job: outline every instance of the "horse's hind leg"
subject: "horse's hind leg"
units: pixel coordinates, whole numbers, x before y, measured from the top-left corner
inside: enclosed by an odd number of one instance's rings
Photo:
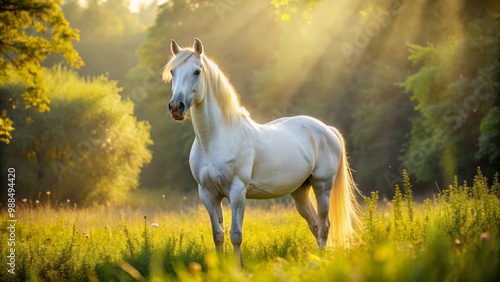
[[[330,223],[329,218],[330,200],[330,196],[333,182],[331,179],[327,180],[320,179],[316,179],[312,176],[311,181],[312,186],[315,193],[317,202],[318,218],[317,225],[318,223],[318,245],[320,249],[323,249],[326,245],[328,239]]]
[[[307,221],[309,228],[315,237],[319,245],[318,236],[318,231],[317,220],[318,216],[316,211],[314,207],[309,194],[311,186],[308,180],[302,184],[300,188],[296,190],[291,194],[294,200],[296,208],[300,215]]]

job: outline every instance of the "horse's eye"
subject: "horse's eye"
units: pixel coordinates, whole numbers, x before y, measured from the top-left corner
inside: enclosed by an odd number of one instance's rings
[[[195,76],[199,76],[201,72],[200,69],[196,69],[198,70],[195,70],[194,74]]]

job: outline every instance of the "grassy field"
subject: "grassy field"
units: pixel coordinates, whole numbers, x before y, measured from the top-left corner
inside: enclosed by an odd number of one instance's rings
[[[274,205],[267,207],[250,205],[247,210],[243,231],[244,235],[243,249],[246,266],[241,271],[232,257],[232,247],[226,235],[226,254],[222,257],[215,255],[208,216],[202,207],[184,208],[183,212],[166,212],[160,207],[146,214],[140,210],[99,206],[94,208],[76,208],[70,203],[56,209],[28,202],[21,204],[16,212],[16,266],[15,275],[7,272],[9,249],[7,245],[9,234],[6,214],[2,212],[0,281],[133,281],[137,280],[160,281],[171,280],[194,281],[498,281],[500,277],[500,185],[497,178],[489,182],[479,173],[471,184],[454,182],[448,189],[421,203],[414,202],[409,181],[396,190],[392,200],[379,200],[376,192],[366,198],[362,216],[364,229],[359,229],[350,249],[330,249],[320,252],[304,221],[292,206]],[[226,209],[226,229],[229,230],[230,214]]]

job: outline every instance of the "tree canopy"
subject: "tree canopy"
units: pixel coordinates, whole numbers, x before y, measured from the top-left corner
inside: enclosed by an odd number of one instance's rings
[[[456,173],[464,174],[473,160],[484,165],[486,171],[493,172],[485,167],[497,168],[500,164],[498,129],[498,109],[500,102],[497,89],[500,85],[497,80],[500,76],[500,31],[497,27],[499,21],[487,12],[481,17],[468,19],[462,33],[447,38],[437,44],[417,45],[409,44],[411,54],[409,58],[419,68],[417,72],[407,77],[404,83],[404,88],[412,94],[411,99],[417,102],[415,109],[421,114],[412,120],[413,125],[409,147],[404,156],[404,164],[420,181],[430,181],[435,179],[437,171],[449,182]]]
[[[1,105],[0,128],[0,142],[10,142],[12,132],[16,126],[11,118],[12,111],[21,108],[35,108],[42,112],[49,110],[49,100],[46,94],[46,89],[44,84],[42,63],[51,53],[60,54],[66,59],[69,65],[76,67],[83,66],[83,62],[73,47],[72,42],[79,39],[78,32],[70,27],[64,16],[60,6],[61,0],[5,0],[0,3],[0,85],[12,80],[21,80],[26,86],[25,91],[14,96],[1,95],[0,100]]]

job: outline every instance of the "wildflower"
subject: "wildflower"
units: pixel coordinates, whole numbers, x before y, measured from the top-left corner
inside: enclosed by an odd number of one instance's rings
[[[65,200],[68,202],[66,203],[70,203],[70,199]]]
[[[188,266],[188,269],[190,273],[196,273],[201,272],[202,268],[201,264],[200,264],[196,262],[190,262]]]
[[[23,203],[26,203],[27,201],[26,197],[25,199],[24,197],[22,200]]]
[[[491,236],[489,232],[484,232],[480,235],[480,239],[483,243],[484,242],[490,241],[489,240]]]
[[[50,196],[51,192],[49,190],[48,192],[47,190],[46,195]]]
[[[158,226],[159,228],[159,224],[157,223],[151,223],[151,227],[157,228]]]
[[[39,204],[39,200],[36,200],[35,203],[38,204]]]
[[[459,240],[458,238],[454,240],[453,248],[455,252],[457,255],[460,254],[461,248],[461,243],[460,238]]]
[[[83,236],[87,239],[91,236],[87,233],[83,232]]]

